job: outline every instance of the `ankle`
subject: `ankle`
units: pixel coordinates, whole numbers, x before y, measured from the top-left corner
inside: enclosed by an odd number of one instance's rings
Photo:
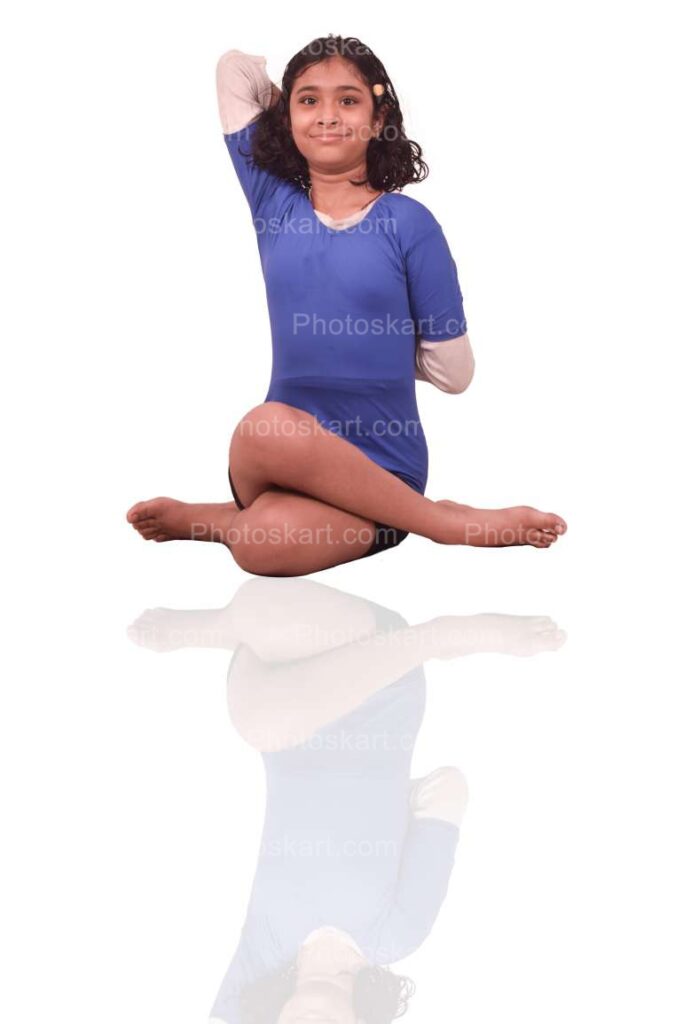
[[[468,519],[467,514],[468,506],[459,506],[453,502],[444,500],[434,502],[435,513],[433,530],[430,534],[430,538],[437,543],[446,544],[462,544],[467,543],[465,537]]]

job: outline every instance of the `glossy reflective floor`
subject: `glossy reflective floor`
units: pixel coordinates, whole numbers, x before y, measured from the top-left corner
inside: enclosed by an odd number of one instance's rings
[[[421,617],[316,579],[248,578],[235,585],[222,607],[142,609],[121,633],[86,604],[73,622],[73,657],[40,655],[45,669],[19,699],[35,730],[8,788],[9,805],[22,829],[8,898],[16,945],[40,968],[36,1005],[69,1005],[74,1021],[336,1022],[454,1019],[489,1022],[511,1005],[529,1021],[579,1019],[586,991],[599,1001],[583,1019],[598,1021],[612,1007],[663,1005],[662,1020],[672,1020],[673,929],[680,900],[677,865],[680,764],[677,723],[666,716],[673,681],[646,636],[610,613],[592,622],[574,605],[575,631],[541,607],[533,614],[486,612],[450,614],[447,608]]]

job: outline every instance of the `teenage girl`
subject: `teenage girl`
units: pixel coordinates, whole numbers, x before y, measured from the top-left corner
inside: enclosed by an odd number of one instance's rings
[[[380,60],[359,39],[328,35],[312,41],[288,62],[280,89],[266,76],[265,58],[230,49],[217,63],[217,88],[224,140],[252,216],[265,281],[272,336],[272,374],[266,398],[240,420],[230,442],[228,478],[235,502],[191,505],[164,496],[136,503],[126,517],[146,540],[194,539],[222,542],[244,570],[258,575],[300,576],[372,554],[397,544],[411,531],[441,544],[549,547],[567,527],[562,517],[526,506],[483,510],[451,501],[425,498],[429,454],[416,403],[415,379],[425,380],[452,394],[468,387],[474,367],[456,266],[439,222],[423,204],[400,191],[407,183],[422,181],[428,172],[419,145],[407,139],[394,88]]]

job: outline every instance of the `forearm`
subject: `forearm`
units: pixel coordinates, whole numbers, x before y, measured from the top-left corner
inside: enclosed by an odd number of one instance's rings
[[[462,393],[469,385],[473,377],[475,365],[472,349],[467,333],[458,337],[437,342],[430,342],[419,338],[416,349],[415,364],[415,378],[429,382],[439,389],[447,393],[456,394]]]

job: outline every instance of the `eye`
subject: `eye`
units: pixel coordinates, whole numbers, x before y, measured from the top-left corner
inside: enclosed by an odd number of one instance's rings
[[[309,105],[307,101],[310,100],[316,103],[316,98],[312,96],[307,96],[300,99],[299,103],[302,105]],[[350,100],[351,105],[357,105],[358,101],[355,97],[348,96],[343,98],[343,100]]]

